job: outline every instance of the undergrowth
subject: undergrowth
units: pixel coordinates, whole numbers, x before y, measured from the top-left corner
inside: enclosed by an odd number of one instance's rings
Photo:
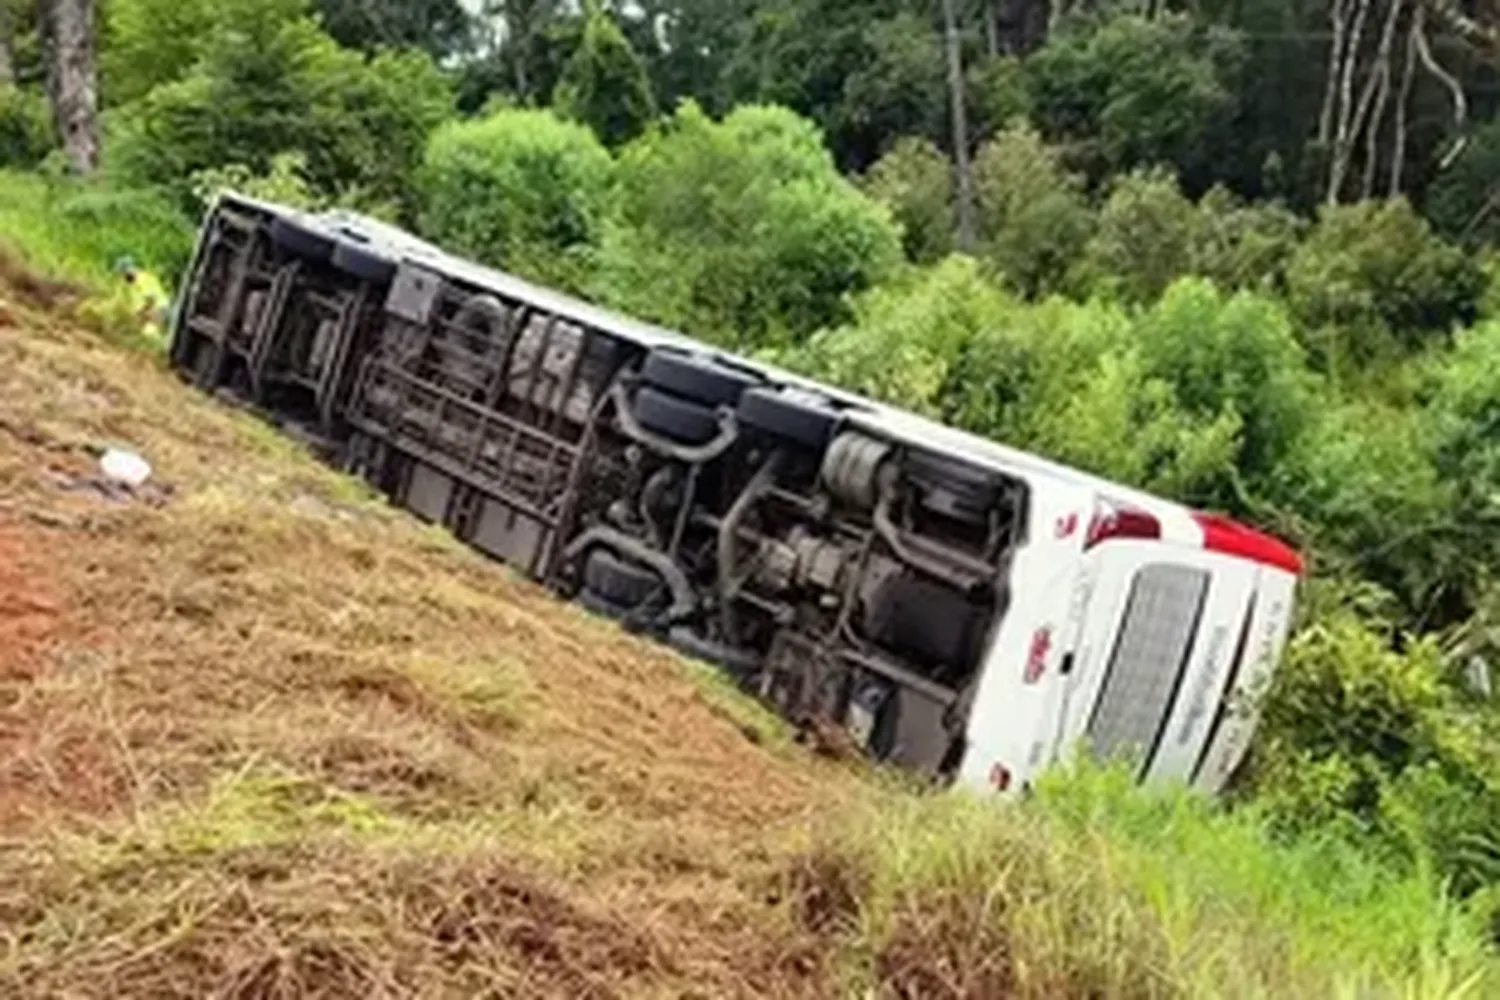
[[[1253,808],[1227,812],[1193,793],[1171,789],[1139,790],[1123,772],[1076,764],[1043,780],[1034,799],[1014,807],[964,794],[885,798],[817,845],[797,871],[803,899],[822,903],[804,918],[839,931],[848,981],[861,987],[881,984],[907,996],[1487,997],[1500,987],[1479,914],[1452,901],[1428,871],[1397,872],[1339,840],[1314,836],[1279,840]]]

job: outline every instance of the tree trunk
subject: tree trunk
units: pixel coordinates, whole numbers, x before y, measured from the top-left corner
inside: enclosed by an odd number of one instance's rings
[[[14,28],[8,0],[0,0],[0,86],[12,83],[16,80],[13,47],[13,38]]]
[[[971,252],[974,246],[974,198],[968,145],[969,141],[966,117],[965,94],[960,38],[955,12],[955,0],[943,0],[942,7],[944,20],[948,70],[948,81],[951,101],[954,156],[958,175],[958,226],[957,243],[960,250]]]
[[[48,89],[58,131],[71,166],[77,173],[90,173],[97,168],[99,157],[99,144],[97,114],[97,80],[93,46],[94,6],[92,0],[39,0],[39,13],[47,41]]]

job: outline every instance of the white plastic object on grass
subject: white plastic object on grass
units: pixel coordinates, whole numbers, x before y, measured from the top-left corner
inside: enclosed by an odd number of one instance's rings
[[[109,479],[135,490],[145,484],[152,474],[152,467],[144,458],[133,452],[121,449],[112,448],[107,450],[100,460],[101,471]]]

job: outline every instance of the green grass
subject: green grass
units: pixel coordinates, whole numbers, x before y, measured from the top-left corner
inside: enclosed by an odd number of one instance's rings
[[[1195,794],[1176,790],[1141,791],[1121,772],[1079,767],[1049,777],[1031,801],[1012,807],[962,794],[888,798],[819,845],[809,867],[845,901],[847,978],[856,986],[890,979],[905,969],[909,981],[942,966],[965,971],[966,995],[983,995],[1002,981],[1021,995],[1237,997],[1486,997],[1500,994],[1500,967],[1486,942],[1480,915],[1452,900],[1428,872],[1395,870],[1341,841],[1309,835],[1290,842],[1276,839],[1253,808],[1227,811]]]
[[[105,183],[84,183],[0,169],[0,242],[10,243],[30,266],[46,274],[100,288],[110,281],[113,262],[129,254],[142,266],[154,271],[170,286],[176,281],[192,250],[193,226],[174,203],[151,191],[116,190]]]

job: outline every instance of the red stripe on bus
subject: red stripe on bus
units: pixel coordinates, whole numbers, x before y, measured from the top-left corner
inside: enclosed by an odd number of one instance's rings
[[[1204,547],[1209,550],[1236,556],[1287,571],[1301,577],[1304,569],[1303,559],[1297,552],[1276,538],[1217,515],[1194,513],[1193,516],[1204,532]]]

